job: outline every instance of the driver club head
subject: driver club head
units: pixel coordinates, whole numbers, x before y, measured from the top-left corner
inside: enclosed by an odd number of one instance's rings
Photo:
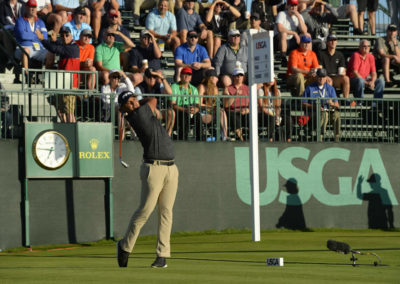
[[[120,158],[120,163],[126,168],[130,167],[128,166],[130,165],[125,162]]]

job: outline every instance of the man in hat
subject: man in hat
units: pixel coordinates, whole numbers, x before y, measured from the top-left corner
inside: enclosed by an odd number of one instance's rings
[[[286,4],[286,10],[279,12],[276,18],[276,26],[274,40],[274,44],[278,49],[281,53],[282,66],[287,66],[286,54],[292,50],[297,48],[300,43],[300,35],[307,33],[307,27],[302,16],[297,9],[298,4],[298,0],[288,0]]]
[[[174,54],[176,49],[180,44],[180,40],[177,35],[177,27],[175,15],[168,11],[169,7],[169,0],[161,0],[158,2],[158,6],[151,11],[146,18],[146,28],[159,42],[163,42],[171,48]]]
[[[95,50],[94,46],[90,42],[92,37],[92,33],[90,29],[85,29],[81,31],[79,40],[76,42],[79,47],[80,53],[80,70],[85,71],[90,71],[95,72],[96,70],[93,63],[94,61]],[[96,81],[94,72],[89,74],[81,74],[81,80],[84,80],[85,88],[90,89],[94,89]]]
[[[105,34],[103,33],[110,28],[115,31],[119,31],[120,32],[129,38],[130,38],[130,33],[121,23],[121,16],[119,11],[114,9],[110,9],[104,16],[103,19],[102,24],[99,35],[101,35]],[[123,42],[123,38],[116,34],[115,41],[119,42]],[[104,38],[101,36],[98,38],[98,42],[100,43],[104,42]]]
[[[400,53],[399,42],[397,38],[398,32],[397,25],[393,24],[389,24],[387,29],[386,37],[382,37],[377,40],[375,48],[377,52],[377,59],[381,61],[382,65],[383,73],[385,80],[385,86],[389,87],[393,87],[394,85],[390,77],[390,66],[393,65],[397,67],[397,71],[400,66]]]
[[[118,11],[119,9],[119,1],[117,0],[89,0],[89,5],[92,15],[92,20],[91,24],[93,28],[93,35],[96,40],[99,36],[99,34],[102,35],[102,33],[99,33],[100,29],[105,22],[107,22],[107,21],[106,17],[113,11],[114,11],[114,15],[117,11],[117,15],[120,16]]]
[[[195,128],[196,140],[198,141],[202,140],[201,133],[201,122],[202,120],[200,112],[200,100],[197,88],[190,83],[192,78],[192,69],[189,67],[183,67],[180,73],[180,82],[172,84],[172,95],[186,95],[176,97],[174,96],[170,97],[171,105],[176,114],[177,127],[179,140],[188,140],[189,126],[193,123],[195,124]]]
[[[36,0],[27,0],[26,7],[24,17],[19,17],[16,22],[14,29],[14,33],[17,41],[22,47],[28,55],[29,57],[46,64],[47,66],[51,66],[51,57],[36,34],[35,31],[39,30],[43,36],[46,41],[48,36],[46,27],[44,23],[41,19],[37,17],[37,4]],[[28,68],[28,57],[19,48],[15,52],[16,57],[21,59],[23,68]]]
[[[60,59],[58,63],[58,69],[63,70],[80,71],[80,53],[78,45],[73,41],[72,34],[71,30],[67,27],[62,27],[60,30],[60,34],[61,42],[57,40],[57,36],[54,32],[51,38],[51,41],[47,41],[43,36],[39,30],[35,31],[37,36],[41,41],[44,46],[52,53],[60,56]],[[72,123],[76,122],[75,119],[75,95],[61,95],[61,99],[59,99],[58,110],[58,114],[62,122]],[[79,88],[79,78],[77,73],[73,73],[72,78],[72,88]]]
[[[294,88],[292,94],[297,97],[301,96],[304,92],[305,86],[315,81],[316,77],[315,71],[319,66],[318,60],[316,54],[311,49],[311,38],[306,35],[302,35],[300,41],[300,47],[294,50],[290,53],[288,67],[286,75],[287,75],[287,86],[290,88]]]
[[[245,72],[242,68],[238,67],[233,69],[232,80],[232,84],[224,89],[224,95],[230,97],[224,99],[224,107],[227,113],[230,128],[235,130],[236,137],[241,141],[245,140],[243,135],[242,128],[244,127],[248,127],[250,119],[249,118],[250,111],[249,106],[249,90],[248,86],[244,84],[244,80]]]
[[[246,74],[247,73],[248,53],[248,47],[240,45],[241,39],[241,35],[239,31],[235,29],[231,29],[228,33],[228,43],[222,44],[213,60],[213,64],[219,77],[221,83],[223,88],[225,88],[231,85],[232,81],[231,77],[235,68],[242,68]]]
[[[128,52],[134,45],[130,38],[126,36],[122,33],[120,31],[116,31],[109,27],[103,34],[104,42],[98,45],[95,50],[95,62],[96,68],[100,73],[101,79],[104,84],[108,84],[109,80],[108,76],[111,69],[121,70],[120,59],[120,52]],[[117,35],[121,37],[124,42],[116,42],[115,39]]]
[[[307,32],[311,35],[312,41],[312,48],[314,52],[319,53],[319,51],[325,49],[326,47],[325,43],[328,35],[330,26],[337,21],[338,14],[336,10],[332,8],[330,4],[325,2],[321,0],[315,0],[310,7],[301,12],[301,14],[307,27]]]
[[[321,141],[326,132],[326,128],[328,123],[334,127],[335,139],[336,143],[340,141],[341,123],[339,109],[339,105],[336,94],[335,89],[331,85],[327,83],[327,78],[328,78],[326,69],[320,68],[316,71],[317,81],[307,86],[303,95],[302,105],[306,112],[310,117],[311,128],[315,128],[317,124],[316,123],[317,112],[320,111],[321,113]],[[322,98],[320,106],[318,109],[317,100],[313,99],[306,99],[308,98]]]
[[[209,55],[213,56],[214,52],[213,51],[213,36],[212,31],[208,30],[206,26],[203,22],[199,14],[195,12],[194,7],[196,0],[184,0],[183,7],[179,6],[178,4],[182,2],[177,0],[176,3],[178,6],[176,6],[177,12],[176,11],[177,26],[181,44],[182,43],[186,43],[189,31],[199,31],[198,37],[200,38],[200,43],[205,44]]]
[[[161,70],[161,63],[160,59],[162,55],[162,53],[153,35],[147,30],[143,29],[140,34],[140,45],[134,48],[129,51],[129,62],[128,64],[131,71],[135,73],[144,73],[146,69],[150,67],[155,70]]]
[[[73,17],[72,16],[74,10],[80,6],[79,0],[52,0],[53,8],[53,12],[49,15],[48,20],[48,24],[54,25],[53,30],[58,34],[61,27],[62,26],[69,21],[71,21]],[[86,16],[83,17],[83,21],[90,26],[90,10],[84,7]]]
[[[329,77],[327,82],[330,83],[337,89],[341,89],[343,93],[343,97],[348,99],[350,90],[350,80],[346,73],[345,66],[346,68],[346,61],[344,55],[340,51],[336,50],[337,42],[337,38],[335,34],[330,34],[327,38],[327,49],[320,52],[318,58],[318,60],[321,66],[326,69]],[[354,100],[351,104],[351,106],[355,106]]]
[[[241,40],[240,45],[243,46],[248,46],[248,31],[250,30],[254,33],[266,32],[266,30],[265,29],[261,27],[261,21],[260,14],[256,12],[255,12],[250,15],[250,28],[242,32],[241,36]]]
[[[120,112],[128,114],[126,119],[134,129],[143,147],[143,161],[140,171],[140,175],[142,183],[141,188],[141,201],[138,208],[132,217],[124,237],[117,244],[117,258],[119,267],[127,267],[129,256],[133,249],[141,229],[146,222],[157,205],[158,205],[158,234],[156,251],[157,257],[151,266],[155,268],[163,268],[167,267],[166,258],[170,257],[170,235],[172,226],[173,212],[173,207],[178,186],[178,170],[174,160],[175,157],[173,144],[170,137],[155,115],[156,111],[157,99],[153,97],[148,97],[144,98],[139,102],[132,92],[127,91],[120,94],[118,98],[118,102],[120,106]]]
[[[180,74],[182,67],[188,67],[192,70],[193,76],[191,79],[191,83],[197,86],[203,80],[204,70],[211,68],[211,61],[209,55],[204,47],[198,43],[199,39],[199,34],[194,30],[188,31],[187,42],[182,44],[176,49],[175,56],[175,81],[179,82],[178,78],[181,78]]]
[[[79,37],[82,30],[86,29],[91,31],[92,30],[91,26],[86,23],[83,21],[86,14],[85,8],[81,7],[78,6],[74,11],[73,15],[74,15],[72,20],[66,23],[64,26],[68,27],[71,31],[73,36],[73,40],[75,41],[79,40],[80,37]]]
[[[350,87],[352,92],[353,90],[354,97],[360,98],[364,98],[364,88],[367,87],[374,91],[374,98],[383,99],[385,83],[383,79],[377,77],[375,62],[375,58],[370,52],[371,45],[368,40],[361,40],[359,46],[359,50],[353,53],[347,65],[347,74],[350,79]],[[377,104],[373,101],[373,105]],[[360,101],[359,104],[363,104]]]

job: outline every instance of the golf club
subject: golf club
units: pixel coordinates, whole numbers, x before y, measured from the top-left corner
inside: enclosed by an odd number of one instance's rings
[[[121,113],[120,120],[119,138],[119,155],[120,163],[126,168],[130,167],[129,166],[129,164],[123,161],[122,158],[122,142],[124,122],[124,117],[123,113]]]

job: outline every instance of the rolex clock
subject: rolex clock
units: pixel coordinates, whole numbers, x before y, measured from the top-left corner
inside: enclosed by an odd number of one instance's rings
[[[70,153],[70,149],[68,141],[64,135],[57,131],[51,130],[47,130],[38,134],[34,140],[32,146],[32,152],[34,159],[38,165],[45,169],[50,170],[55,170],[60,168],[65,165],[68,160]]]

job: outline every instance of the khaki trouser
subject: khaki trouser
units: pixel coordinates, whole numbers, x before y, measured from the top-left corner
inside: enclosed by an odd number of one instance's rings
[[[126,8],[128,9],[132,9],[134,14],[138,16],[140,16],[140,10],[150,10],[154,8],[158,3],[158,1],[154,0],[132,0],[128,1],[125,1]]]
[[[334,132],[336,137],[340,136],[341,132],[341,125],[340,112],[338,111],[322,111],[321,114],[321,134],[327,133],[326,132],[326,130],[328,123],[334,127]]]
[[[317,77],[309,77],[305,78],[304,74],[300,73],[290,75],[287,79],[287,86],[290,87],[294,87],[294,93],[291,93],[295,96],[298,97],[302,96],[305,90],[305,86],[306,86],[316,81]]]
[[[120,243],[123,250],[128,252],[132,252],[135,243],[142,227],[146,222],[153,211],[156,205],[158,205],[158,229],[157,256],[162,257],[170,257],[170,235],[172,226],[173,212],[173,207],[178,186],[178,178],[179,174],[176,165],[168,166],[147,164],[143,163],[140,170],[140,174],[142,185],[140,206],[133,215],[126,233]]]

